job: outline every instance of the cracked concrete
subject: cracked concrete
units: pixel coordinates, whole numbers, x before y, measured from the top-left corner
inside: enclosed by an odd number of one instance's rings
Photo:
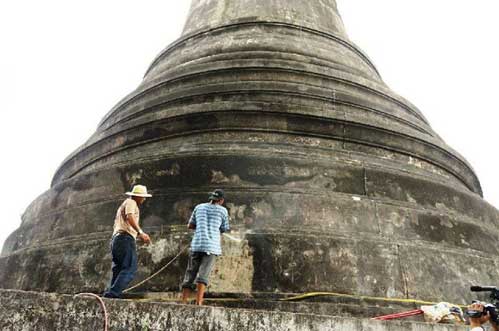
[[[338,317],[309,313],[298,313],[213,307],[200,307],[166,303],[123,300],[105,300],[109,316],[110,330],[121,331],[129,330],[156,331],[164,330],[179,331],[191,330],[196,331],[240,331],[244,330],[261,331],[376,331],[405,330],[446,331],[464,331],[468,328],[450,325],[429,324],[411,321],[400,322],[400,321],[385,322],[349,317]],[[95,299],[77,298],[70,296],[40,293],[0,290],[0,305],[5,308],[0,311],[0,328],[5,331],[36,331],[71,330],[77,331],[86,330],[102,330],[104,321],[101,307]]]

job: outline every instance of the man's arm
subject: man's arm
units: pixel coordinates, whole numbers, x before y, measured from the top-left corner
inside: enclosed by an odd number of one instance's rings
[[[196,228],[196,215],[195,217],[196,212],[196,208],[195,208],[191,215],[191,216],[188,223],[188,229],[193,230],[197,229]]]
[[[220,227],[220,231],[221,233],[225,233],[230,231],[230,227],[228,213],[224,213],[221,226]]]
[[[129,214],[125,216],[127,221],[134,230],[138,233],[138,237],[144,241],[144,243],[149,244],[151,243],[151,240],[148,234],[142,231],[139,226],[138,223],[133,214]]]

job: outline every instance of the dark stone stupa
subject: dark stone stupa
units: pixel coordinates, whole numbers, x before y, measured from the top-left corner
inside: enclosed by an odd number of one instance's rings
[[[3,288],[65,293],[103,290],[108,280],[110,261],[108,245],[115,212],[125,193],[135,182],[149,186],[155,196],[146,203],[142,216],[143,227],[153,235],[154,245],[140,249],[138,280],[146,277],[171,259],[189,240],[185,225],[194,204],[207,200],[207,192],[219,187],[225,189],[233,227],[240,232],[243,242],[224,241],[224,256],[218,260],[210,293],[298,293],[322,291],[395,298],[414,298],[461,303],[470,298],[469,284],[493,284],[498,272],[498,211],[482,199],[480,184],[470,165],[434,132],[420,110],[386,86],[370,59],[348,39],[334,0],[193,0],[183,35],[156,57],[138,88],[117,104],[104,118],[91,138],[60,165],[51,187],[26,209],[21,227],[8,238],[0,259],[0,283]],[[140,288],[144,291],[177,292],[186,263],[185,255],[160,276]]]

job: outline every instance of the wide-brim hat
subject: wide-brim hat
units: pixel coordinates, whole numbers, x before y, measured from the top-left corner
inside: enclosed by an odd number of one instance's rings
[[[147,192],[147,187],[142,185],[135,185],[132,190],[131,192],[126,192],[125,194],[129,196],[134,196],[147,198],[153,196]]]

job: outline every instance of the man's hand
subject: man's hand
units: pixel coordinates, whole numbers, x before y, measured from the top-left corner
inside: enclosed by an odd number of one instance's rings
[[[487,312],[487,314],[480,317],[478,317],[474,318],[470,317],[470,325],[472,328],[475,327],[479,327],[483,324],[490,320],[490,316]],[[483,312],[484,310],[484,305],[480,303],[473,303],[472,305],[468,306],[468,310],[473,310]]]
[[[125,216],[127,221],[138,234],[137,237],[143,241],[146,245],[149,245],[151,242],[151,240],[148,234],[144,232],[141,233],[141,229],[139,227],[138,223],[133,214],[129,214]]]
[[[152,240],[151,242],[150,236],[147,233],[143,232],[142,234],[138,235],[138,239],[139,237],[144,243],[144,244],[148,245],[151,244]]]

